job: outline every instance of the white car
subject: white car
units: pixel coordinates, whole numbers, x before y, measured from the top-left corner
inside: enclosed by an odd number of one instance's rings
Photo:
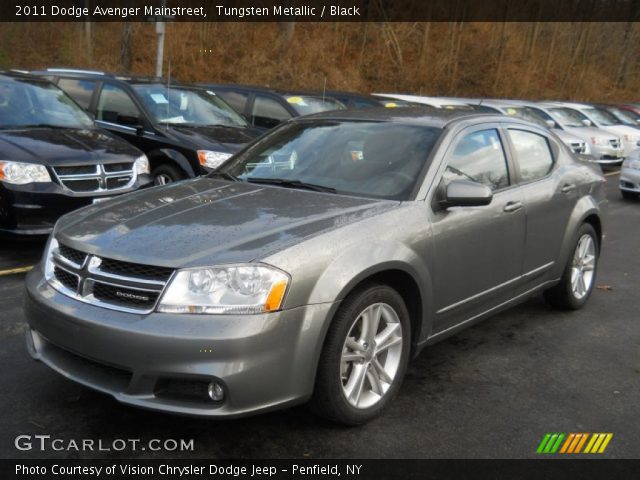
[[[596,127],[612,133],[620,138],[622,142],[624,156],[626,157],[636,150],[640,141],[640,129],[632,126],[625,125],[614,115],[603,108],[585,104],[575,103],[562,103],[563,106],[577,110],[588,118],[592,125]]]
[[[632,199],[640,197],[640,149],[637,149],[630,154],[624,161],[620,172],[619,183],[622,196],[626,199]]]

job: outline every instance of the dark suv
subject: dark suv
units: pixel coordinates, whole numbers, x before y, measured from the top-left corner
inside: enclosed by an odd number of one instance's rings
[[[121,193],[131,192],[151,182],[148,160],[143,153],[123,140],[96,126],[93,120],[65,93],[50,82],[40,78],[21,74],[0,72],[0,232],[19,234],[45,234],[50,232],[55,222],[62,214]]]
[[[146,153],[150,163],[155,184],[163,184],[195,176],[212,170],[254,138],[260,134],[261,130],[249,127],[246,121],[213,92],[204,88],[170,82],[159,78],[117,76],[100,72],[61,69],[49,69],[44,71],[34,72],[51,80],[75,99],[81,106],[94,115],[98,124],[125,139]]]
[[[345,105],[334,98],[313,93],[274,89],[266,87],[228,84],[201,84],[201,86],[221,96],[227,103],[248,120],[251,125],[263,129],[270,129],[289,119],[299,116],[333,110],[345,109]]]

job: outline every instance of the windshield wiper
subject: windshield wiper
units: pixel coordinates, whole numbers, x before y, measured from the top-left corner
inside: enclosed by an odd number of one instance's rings
[[[39,123],[37,124],[30,124],[15,126],[18,128],[40,128],[63,129],[85,129],[89,127],[75,126],[67,126],[51,124],[43,123]]]
[[[247,182],[259,184],[267,184],[281,186],[287,188],[292,188],[303,189],[320,192],[331,193],[338,193],[335,188],[303,182],[298,180],[290,180],[275,178],[246,178]]]
[[[220,178],[236,182],[241,180],[239,178],[229,173],[225,172],[214,171],[209,174],[208,177],[216,178]]]

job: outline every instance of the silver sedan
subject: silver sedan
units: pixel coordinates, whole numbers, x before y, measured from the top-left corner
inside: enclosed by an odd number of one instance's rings
[[[50,238],[43,261],[27,278],[27,345],[32,356],[68,378],[105,393],[126,404],[175,413],[217,417],[233,417],[308,402],[318,414],[345,424],[361,424],[381,413],[398,392],[410,358],[425,347],[540,292],[554,307],[582,309],[593,290],[605,219],[604,179],[597,166],[577,161],[567,147],[546,129],[516,118],[407,108],[326,113],[293,120],[265,135],[209,176],[159,187],[80,210],[61,219]]]

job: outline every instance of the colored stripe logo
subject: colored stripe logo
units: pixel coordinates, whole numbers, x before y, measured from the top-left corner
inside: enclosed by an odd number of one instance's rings
[[[600,454],[604,453],[613,436],[613,433],[546,433],[542,439],[536,451],[539,454],[578,454],[582,453],[587,454]]]

